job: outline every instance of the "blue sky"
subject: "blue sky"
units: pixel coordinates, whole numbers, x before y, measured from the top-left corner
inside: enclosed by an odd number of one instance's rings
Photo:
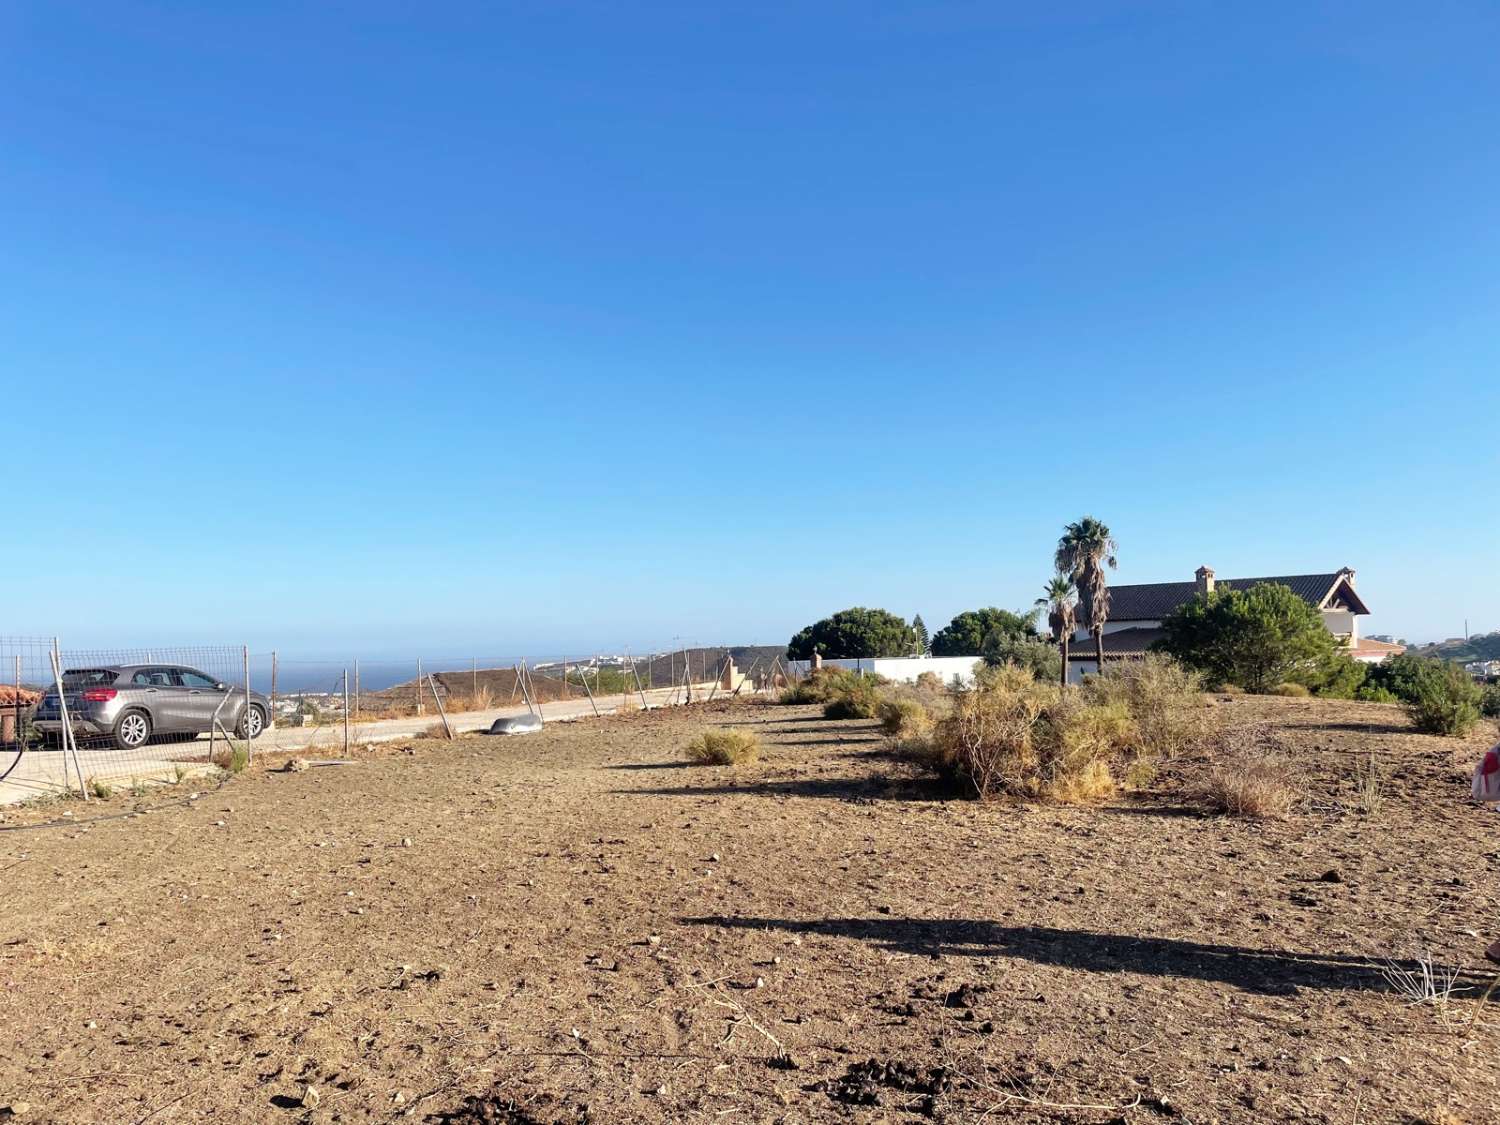
[[[0,571],[10,597],[0,630],[111,644],[223,640],[310,654],[547,653],[691,641],[780,642],[809,620],[850,604],[876,604],[938,624],[976,604],[1025,605],[1040,591],[1061,524],[1092,512],[1120,539],[1120,582],[1183,579],[1205,561],[1225,576],[1356,567],[1378,631],[1425,639],[1498,627],[1500,310],[1500,11],[1488,4],[885,4],[130,4],[93,1],[0,7],[0,322],[7,488],[19,501]]]

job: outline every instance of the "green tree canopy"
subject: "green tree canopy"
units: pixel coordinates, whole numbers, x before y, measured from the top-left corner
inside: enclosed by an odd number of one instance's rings
[[[986,642],[996,640],[1003,635],[1027,637],[1036,635],[1032,615],[1018,613],[992,607],[960,613],[932,638],[931,649],[934,656],[978,656],[983,654]]]
[[[917,641],[917,653],[924,656],[930,649],[930,637],[929,632],[920,614],[916,614],[912,620],[911,625]]]
[[[787,657],[796,660],[810,659],[814,653],[829,659],[843,659],[908,656],[916,651],[917,637],[911,626],[904,620],[882,609],[853,607],[834,614],[799,631],[788,644]]]
[[[1009,663],[1028,669],[1038,680],[1060,681],[1063,670],[1060,649],[1039,637],[996,631],[987,637],[981,653],[984,661],[993,667]]]
[[[1317,689],[1340,674],[1344,660],[1338,641],[1326,630],[1320,612],[1285,585],[1261,583],[1247,590],[1222,588],[1182,605],[1163,621],[1164,638],[1156,646],[1190,667],[1201,671],[1210,684],[1234,684],[1252,692],[1267,692],[1283,683],[1293,682]]]

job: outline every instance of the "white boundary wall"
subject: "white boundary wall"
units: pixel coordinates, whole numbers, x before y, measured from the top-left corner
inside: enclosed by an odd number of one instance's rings
[[[923,672],[933,672],[945,684],[951,684],[956,676],[965,685],[973,684],[975,665],[982,661],[981,656],[967,657],[921,657],[899,658],[843,659],[823,660],[823,666],[835,666],[878,675],[895,682],[913,683]],[[806,675],[811,668],[810,661],[788,661],[800,674]]]

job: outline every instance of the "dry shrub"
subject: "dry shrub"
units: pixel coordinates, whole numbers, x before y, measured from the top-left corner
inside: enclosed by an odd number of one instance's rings
[[[1301,796],[1302,784],[1292,759],[1281,742],[1264,726],[1256,726],[1225,733],[1215,756],[1216,760],[1202,789],[1201,799],[1212,811],[1233,816],[1264,819],[1283,819],[1295,808]]]
[[[729,729],[708,729],[692,740],[684,750],[688,760],[697,764],[736,765],[755,761],[759,754],[761,745],[758,737],[753,733]]]
[[[919,739],[929,734],[933,726],[933,719],[929,710],[914,698],[898,698],[884,699],[878,706],[878,715],[887,734],[900,740]]]
[[[875,681],[869,677],[851,676],[842,682],[829,695],[824,705],[824,717],[830,719],[867,719],[875,717],[882,701]]]
[[[1271,689],[1268,694],[1291,698],[1308,698],[1312,695],[1310,689],[1304,685],[1296,683],[1287,682],[1278,685]]]
[[[1209,702],[1204,699],[1200,677],[1168,656],[1148,653],[1142,660],[1107,664],[1105,674],[1091,678],[1084,689],[1085,694],[1099,702],[1120,701],[1128,709],[1137,726],[1139,739],[1137,756],[1144,758],[1173,758],[1201,745],[1213,728],[1214,718]]]
[[[927,671],[921,673],[916,677],[915,686],[920,692],[939,693],[946,693],[946,689],[941,678],[936,672]]]
[[[809,704],[826,703],[846,690],[849,683],[861,679],[855,672],[836,666],[826,666],[811,673],[803,679],[784,688],[779,697],[780,702],[788,704]]]
[[[1232,696],[1241,696],[1247,694],[1244,688],[1236,684],[1225,683],[1214,689],[1217,694]]]
[[[1121,666],[1078,691],[1035,679],[1029,670],[1009,663],[980,670],[974,689],[956,693],[953,714],[939,721],[927,743],[903,744],[897,753],[958,783],[980,798],[1002,795],[1041,797],[1068,802],[1094,801],[1114,794],[1121,775],[1132,785],[1149,784],[1156,771],[1156,762],[1200,744],[1212,722],[1196,677],[1165,658],[1155,658]]]

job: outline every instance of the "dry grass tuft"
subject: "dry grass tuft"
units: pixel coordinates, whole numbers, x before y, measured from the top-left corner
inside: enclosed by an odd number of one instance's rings
[[[1460,969],[1439,964],[1430,951],[1420,950],[1413,955],[1408,966],[1389,959],[1383,960],[1379,966],[1381,975],[1391,989],[1412,1005],[1430,1004],[1439,1007],[1445,1006],[1454,993],[1467,991],[1467,987],[1459,987]]]
[[[1269,694],[1277,696],[1293,698],[1309,698],[1312,694],[1309,688],[1302,684],[1287,682],[1278,685],[1270,690]]]
[[[1378,815],[1383,807],[1384,795],[1384,776],[1372,751],[1364,766],[1357,769],[1354,780],[1355,794],[1355,807],[1363,815],[1373,817]]]
[[[728,765],[739,765],[755,761],[759,756],[761,745],[759,738],[755,734],[739,730],[721,729],[708,729],[692,740],[685,749],[685,755],[689,761],[699,764]]]
[[[1225,734],[1216,761],[1200,794],[1203,803],[1211,810],[1225,815],[1261,819],[1284,819],[1297,806],[1302,794],[1302,783],[1290,757],[1266,727],[1253,727]]]

